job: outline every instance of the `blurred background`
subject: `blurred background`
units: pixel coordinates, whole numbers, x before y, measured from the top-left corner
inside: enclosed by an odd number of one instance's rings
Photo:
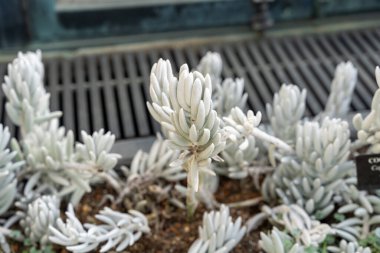
[[[149,73],[151,67],[160,57],[170,59],[176,72],[181,64],[188,63],[192,69],[207,51],[216,51],[221,54],[224,62],[222,77],[244,77],[249,98],[248,102],[250,109],[265,111],[265,103],[269,102],[282,83],[293,83],[308,90],[307,115],[314,115],[322,109],[326,102],[335,67],[341,61],[351,60],[359,71],[359,80],[351,106],[352,111],[365,111],[370,107],[371,97],[377,86],[374,79],[374,68],[380,61],[380,0],[137,0],[0,0],[0,82],[6,72],[6,67],[18,51],[42,49],[45,66],[45,85],[51,96],[51,110],[62,110],[64,114],[60,122],[75,133],[78,138],[81,130],[92,131],[102,128],[112,131],[118,138],[117,152],[130,157],[137,149],[149,147],[159,126],[149,117],[145,104],[148,97]],[[10,126],[13,134],[17,135],[18,129],[13,127],[5,112],[5,100],[1,90],[0,95],[0,120]]]

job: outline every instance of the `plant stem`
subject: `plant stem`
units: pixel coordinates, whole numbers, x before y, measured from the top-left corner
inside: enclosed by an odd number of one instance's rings
[[[262,140],[272,143],[277,147],[286,151],[290,153],[293,153],[294,151],[292,147],[283,141],[277,138],[266,133],[260,129],[258,128],[254,128],[251,133],[252,133],[252,135]]]

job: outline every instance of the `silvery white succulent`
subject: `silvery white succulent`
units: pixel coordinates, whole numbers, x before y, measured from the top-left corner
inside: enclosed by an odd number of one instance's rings
[[[310,214],[315,215],[318,219],[322,219],[330,214],[334,209],[334,201],[332,201],[341,189],[345,187],[345,180],[354,176],[355,171],[355,167],[352,161],[348,161],[350,143],[348,126],[347,122],[336,119],[325,118],[321,125],[317,122],[307,122],[298,125],[296,133],[295,150],[295,156],[282,156],[281,163],[271,176],[266,178],[264,182],[262,191],[264,198],[269,199],[279,197],[283,203],[288,204],[296,203],[304,208]]]
[[[376,91],[373,97],[371,106],[371,110],[369,114],[363,119],[362,115],[360,114],[355,115],[353,119],[353,124],[357,132],[357,137],[360,142],[369,146],[368,153],[380,153],[380,134],[378,133],[380,129],[380,120],[379,122],[380,114],[380,69],[377,65],[375,72],[376,80],[379,87]]]
[[[260,233],[260,237],[259,246],[267,253],[303,253],[306,251],[305,247],[298,244],[299,243],[294,243],[294,239],[291,236],[284,232],[279,230],[278,230],[275,226],[272,231],[267,234],[266,234],[262,232]]]
[[[8,74],[4,78],[5,82],[2,86],[4,93],[8,100],[6,106],[7,114],[17,126],[20,126],[22,134],[25,134],[32,130],[33,126],[48,121],[61,115],[61,112],[50,112],[49,105],[50,94],[46,92],[43,86],[44,70],[43,64],[41,60],[41,52],[37,51],[36,53],[29,52],[25,54],[19,53],[17,58],[12,63],[8,65]]]
[[[149,230],[147,218],[141,213],[131,209],[128,214],[115,211],[108,208],[103,209],[96,217],[101,223],[99,224],[82,224],[75,215],[73,206],[70,204],[66,213],[67,219],[65,224],[61,218],[58,218],[56,226],[50,226],[51,237],[49,237],[50,241],[59,245],[65,246],[67,250],[76,253],[93,251],[101,245],[100,252],[108,252],[115,247],[118,252],[125,250],[129,246],[133,245],[145,233],[149,233]]]
[[[151,146],[149,153],[145,153],[144,151],[140,150],[136,153],[131,163],[130,168],[123,166],[120,169],[123,174],[127,178],[126,182],[119,183],[120,187],[120,193],[118,199],[120,202],[127,194],[134,193],[134,189],[144,186],[149,183],[153,183],[160,179],[171,182],[177,182],[186,178],[187,176],[186,172],[183,170],[182,166],[169,166],[169,164],[178,159],[179,151],[170,149],[167,142],[157,133],[157,138]],[[120,181],[126,181],[121,179],[116,175],[115,177]]]
[[[15,197],[17,192],[17,180],[15,176],[15,172],[23,163],[23,161],[15,162],[14,164],[13,160],[16,156],[16,152],[12,152],[7,148],[8,142],[9,144],[10,135],[9,131],[7,127],[4,128],[2,124],[0,124],[0,215],[4,214],[13,203]]]
[[[311,246],[314,247],[318,247],[320,243],[324,241],[327,235],[331,234],[333,231],[329,225],[320,222],[316,220],[309,216],[305,210],[301,207],[295,204],[289,205],[282,205],[271,208],[265,205],[262,209],[262,212],[270,222],[278,227],[282,227],[287,233],[294,238],[295,243],[307,247]],[[262,216],[261,214],[258,214],[257,217]],[[255,220],[254,218],[251,219]]]
[[[337,214],[343,215],[343,219],[339,222],[335,224],[332,224],[332,228],[334,229],[336,236],[341,238],[348,242],[352,242],[357,244],[360,239],[364,239],[380,225],[380,197],[374,194],[370,194],[365,191],[359,191],[353,183],[347,190],[342,193],[343,202],[337,212]]]
[[[115,167],[119,158],[122,157],[118,154],[114,153],[110,153],[113,145],[115,141],[115,136],[109,132],[105,133],[103,128],[99,131],[95,132],[91,135],[89,135],[84,131],[81,132],[83,143],[77,143],[75,149],[75,157],[76,161],[82,163],[90,165],[100,171],[108,171]]]
[[[355,86],[357,82],[357,78],[358,72],[351,62],[341,62],[336,68],[334,78],[331,84],[330,93],[324,111],[317,116],[322,119],[325,117],[334,118],[344,118],[349,111],[352,96]]]
[[[344,241],[346,240],[341,240],[338,246],[328,246],[327,248],[328,252],[335,253],[370,253],[372,252],[370,248],[368,247],[363,247],[358,245],[358,243],[350,242]]]
[[[220,211],[212,211],[208,213],[204,213],[202,227],[199,227],[199,237],[191,246],[188,252],[191,253],[212,253],[216,252],[221,253],[226,253],[231,251],[239,242],[244,236],[246,231],[246,227],[241,227],[242,220],[240,216],[234,223],[229,213],[229,208],[223,205],[220,207]]]
[[[213,99],[214,103],[214,109],[217,111],[218,115],[224,116],[228,116],[231,111],[234,107],[238,107],[244,110],[246,106],[248,95],[247,93],[244,93],[244,79],[238,78],[234,80],[231,78],[226,78],[222,84],[217,86]]]
[[[221,82],[221,74],[223,66],[222,58],[221,57],[219,53],[215,52],[207,52],[202,58],[196,68],[196,70],[203,74],[204,76],[209,75],[210,75],[211,80],[213,89],[212,91],[216,91]]]
[[[294,152],[291,146],[279,139],[266,133],[258,127],[260,123],[262,115],[260,111],[255,114],[250,109],[246,114],[238,107],[234,107],[231,111],[228,117],[223,117],[223,121],[225,125],[224,130],[229,138],[233,141],[240,140],[242,137],[243,141],[239,146],[240,149],[245,150],[249,145],[249,139],[248,137],[252,136],[263,141],[270,143],[283,150],[290,153]]]
[[[49,243],[49,226],[55,226],[56,221],[59,217],[60,213],[59,204],[60,206],[59,199],[55,196],[51,196],[45,195],[35,200],[29,204],[24,218],[20,222],[21,227],[23,227],[25,235],[30,239],[32,243],[38,243],[43,246]]]
[[[267,113],[271,126],[273,132],[275,136],[289,143],[293,143],[295,139],[295,134],[297,125],[303,116],[305,110],[306,90],[304,89],[300,91],[299,87],[295,85],[287,85],[283,84],[280,89],[278,93],[275,93],[272,105],[268,103],[266,106]]]
[[[234,140],[227,140],[225,149],[221,152],[221,156],[225,163],[217,164],[214,169],[220,174],[226,175],[231,178],[239,179],[247,177],[249,173],[249,168],[253,166],[258,154],[259,154],[259,149],[256,145],[256,139],[252,136],[247,136],[247,137]],[[244,143],[249,142],[246,147]]]
[[[198,72],[189,72],[188,65],[183,65],[180,70],[178,83],[174,78],[169,82],[167,78],[156,77],[156,73],[157,69],[164,70],[165,68],[160,66],[167,66],[168,62],[161,60],[152,68],[151,77],[151,88],[150,88],[152,103],[147,102],[148,109],[152,116],[160,123],[169,142],[170,147],[174,149],[182,152],[177,165],[181,164],[188,174],[187,178],[189,193],[187,199],[189,214],[195,211],[196,201],[193,197],[193,193],[198,191],[203,182],[204,173],[215,174],[210,168],[211,162],[211,158],[218,159],[217,154],[224,149],[224,143],[219,126],[221,121],[213,109],[211,80],[209,75],[204,76]],[[161,73],[161,76],[172,76],[172,73]],[[166,67],[167,72],[171,71],[170,67]]]

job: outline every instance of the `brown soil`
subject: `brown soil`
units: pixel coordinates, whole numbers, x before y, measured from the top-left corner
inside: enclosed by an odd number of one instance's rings
[[[203,213],[207,211],[204,206],[199,205],[192,221],[188,221],[186,217],[186,210],[175,207],[166,200],[155,204],[155,211],[147,215],[151,229],[150,235],[145,235],[132,246],[123,252],[132,253],[186,253],[192,243],[198,236],[198,226],[201,225]],[[109,189],[101,185],[94,188],[93,191],[85,196],[76,210],[77,217],[83,222],[87,222],[96,223],[95,214],[105,206],[121,211],[126,211],[124,207],[111,205],[109,201],[105,201],[103,205],[99,205],[106,194],[115,194]],[[218,190],[215,196],[217,201],[221,203],[228,203],[246,200],[254,198],[260,195],[249,182],[226,179],[222,179]],[[235,247],[232,253],[255,253],[259,252],[258,247],[259,233],[254,231],[244,237],[242,241]],[[258,212],[259,207],[246,207],[242,208],[230,208],[231,215],[235,220],[239,215],[245,221]],[[55,247],[56,252],[67,253],[66,249]],[[13,249],[20,253],[20,249],[18,245],[13,245]]]

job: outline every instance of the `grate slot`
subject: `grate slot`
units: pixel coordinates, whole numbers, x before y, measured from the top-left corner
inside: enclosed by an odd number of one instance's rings
[[[290,79],[289,78],[286,74],[282,67],[278,64],[277,65],[277,60],[266,42],[263,41],[259,43],[259,51],[262,51],[266,59],[268,59],[269,63],[272,67],[272,68],[280,80],[282,80],[283,83],[291,83]]]
[[[111,79],[111,74],[109,60],[109,56],[101,56],[100,59],[101,74],[103,78],[103,83],[104,99],[106,115],[105,115],[107,120],[108,130],[112,132],[116,137],[117,138],[121,138],[120,130],[119,125],[115,119],[117,119],[117,112],[114,95],[112,85],[113,87],[114,83]]]
[[[303,51],[296,50],[294,47],[293,41],[288,40],[290,39],[285,39],[284,42],[285,47],[288,50],[289,54],[293,55],[295,63],[296,63],[301,70],[301,74],[306,82],[307,87],[308,85],[308,91],[313,94],[314,97],[315,95],[316,100],[319,101],[319,107],[317,113],[322,110],[323,110],[323,105],[326,104],[327,99],[328,95],[326,89],[321,89],[321,85],[320,84],[317,80],[314,75],[310,70],[309,66],[306,65],[310,63],[309,62],[305,62],[304,58],[301,58],[300,54],[296,53],[298,52],[302,52]],[[311,62],[311,64],[312,68],[317,66],[314,62]]]
[[[269,69],[263,57],[260,53],[257,46],[249,45],[240,46],[246,48],[247,48],[248,52],[246,53],[240,50],[239,49],[239,54],[240,54],[242,58],[246,58],[246,62],[248,67],[248,69],[253,69],[255,64],[259,69],[260,69],[264,76],[264,77],[269,85],[271,90],[270,98],[265,102],[268,102],[272,100],[273,94],[279,90],[280,88],[280,83],[276,80],[275,79],[273,74],[270,68]],[[252,57],[247,57],[250,56]]]
[[[88,56],[86,59],[88,68],[90,84],[90,98],[89,96],[90,104],[90,110],[92,122],[93,130],[94,131],[100,130],[101,128],[105,128],[105,123],[104,118],[105,118],[100,96],[100,86],[97,73],[96,59],[95,56]]]
[[[287,60],[287,57],[284,52],[281,48],[278,42],[274,41],[275,40],[270,40],[269,42],[272,47],[279,57],[280,58],[292,79],[294,84],[306,89],[309,90],[309,89],[304,82],[301,77],[298,71],[293,64],[293,63]],[[307,100],[307,104],[310,110],[310,111],[313,115],[317,114],[320,110],[320,106],[318,102],[314,96],[308,96]],[[305,112],[308,113],[308,110]]]
[[[358,67],[359,73],[358,78],[358,82],[355,88],[355,92],[361,99],[366,105],[368,108],[369,104],[366,98],[367,98],[371,96],[368,92],[364,87],[366,83],[362,81],[362,74],[359,68]],[[338,62],[342,61],[342,59],[331,47],[328,43],[325,37],[319,35],[318,40],[324,48],[326,50],[322,50],[322,51],[327,53],[326,57],[330,56],[334,61]],[[357,67],[356,61],[352,61],[353,64]]]
[[[260,77],[256,68],[249,69],[248,77],[245,72],[242,68],[240,68],[237,60],[234,54],[229,47],[225,47],[227,48],[223,48],[227,58],[233,64],[232,69],[235,70],[238,76],[243,78],[248,81],[245,86],[245,88],[248,94],[248,100],[250,100],[254,110],[257,111],[265,112],[265,98],[267,98],[269,94],[265,88],[265,84]],[[258,96],[259,93],[263,96]],[[258,87],[260,90],[256,90]],[[261,97],[264,96],[264,100],[263,97]],[[265,114],[262,115],[265,116]]]
[[[63,82],[62,86],[63,90],[63,112],[64,110],[63,118],[63,122],[65,126],[69,129],[73,130],[73,132],[78,134],[77,130],[75,126],[76,125],[75,120],[75,113],[73,105],[74,101],[73,100],[73,94],[74,94],[71,82],[71,74],[72,76],[71,69],[72,69],[70,65],[71,64],[70,60],[66,59],[65,58],[62,62],[62,70]]]
[[[360,50],[363,51],[367,49],[369,53],[368,52],[367,57],[369,57],[369,60],[372,67],[369,69],[370,73],[371,73],[371,68],[372,68],[373,69],[372,73],[374,73],[375,66],[379,65],[378,64],[378,57],[375,56],[379,54],[379,53],[376,49],[372,44],[371,41],[367,40],[365,34],[363,33],[352,33],[350,34],[356,42],[353,43],[362,45],[363,48]]]
[[[142,85],[143,91],[142,93],[145,99],[147,102],[150,97],[149,87],[150,83],[149,81],[150,77],[150,69],[146,58],[146,54],[142,52],[138,52],[137,55],[137,61],[139,66],[140,66],[143,78],[144,81]],[[153,132],[155,133],[160,131],[160,126],[152,117],[148,117],[149,119],[149,125]],[[145,104],[143,108],[147,109]],[[172,68],[175,68],[174,64],[173,66],[172,64]]]
[[[87,88],[85,86],[84,79],[84,73],[83,58],[79,57],[74,59],[74,74],[76,82],[77,87],[76,98],[78,105],[79,106],[75,107],[78,115],[77,122],[78,120],[78,128],[87,132],[92,132],[92,129],[90,128],[89,117],[89,113],[87,101],[88,101],[87,96],[87,91],[86,93]]]
[[[126,60],[127,66],[126,66],[130,75],[132,82],[128,84],[131,88],[132,95],[133,108],[135,112],[138,127],[137,131],[140,135],[145,136],[150,134],[150,131],[148,123],[148,115],[146,114],[144,97],[141,91],[139,82],[137,82],[137,75],[134,56],[130,52],[124,56]]]

